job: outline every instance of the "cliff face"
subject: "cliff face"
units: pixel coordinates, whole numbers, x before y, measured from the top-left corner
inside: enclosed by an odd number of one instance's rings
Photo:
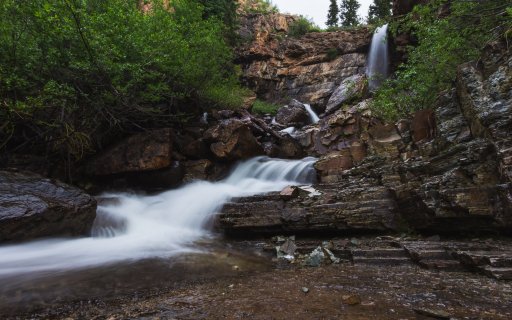
[[[251,231],[267,233],[284,232],[341,232],[370,231],[375,232],[407,230],[469,235],[480,231],[510,233],[512,222],[512,54],[503,41],[488,46],[479,61],[460,65],[454,88],[441,94],[433,110],[421,110],[408,118],[395,123],[383,123],[371,115],[364,102],[353,102],[322,118],[317,125],[305,127],[294,135],[307,152],[321,157],[315,166],[319,175],[320,183],[316,185],[317,195],[299,194],[290,199],[277,194],[234,202],[225,206],[220,217],[220,223],[226,231],[235,234]]]
[[[295,38],[287,35],[291,25],[296,21],[297,17],[275,13],[276,14],[246,14],[242,16],[240,35],[247,42],[238,49],[237,58],[243,69],[243,82],[262,99],[278,103],[287,103],[291,98],[320,107],[324,107],[337,86],[345,79],[356,74],[364,74],[367,53],[371,39],[371,32],[366,28],[348,31],[328,32],[314,32]]]

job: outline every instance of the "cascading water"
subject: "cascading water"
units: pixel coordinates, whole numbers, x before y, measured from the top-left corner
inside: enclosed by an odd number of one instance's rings
[[[308,158],[301,160],[282,160],[258,157],[238,165],[228,178],[216,183],[201,181],[189,184],[179,189],[169,191],[153,196],[142,196],[130,194],[110,194],[104,196],[118,199],[116,204],[99,206],[96,221],[92,231],[93,237],[77,239],[59,239],[36,241],[23,244],[0,247],[0,278],[8,278],[18,274],[68,270],[97,266],[124,261],[133,261],[150,258],[165,258],[181,253],[198,251],[192,244],[199,239],[211,235],[206,227],[208,222],[224,203],[233,197],[254,195],[279,190],[289,185],[308,184],[313,182],[316,175],[313,165],[316,159]]]
[[[320,120],[318,116],[312,109],[310,104],[304,104],[305,108],[309,115],[311,122],[311,123],[316,124]]]
[[[388,25],[386,24],[376,29],[373,35],[370,49],[368,57],[367,70],[366,74],[369,80],[369,87],[371,91],[373,91],[378,88],[387,77],[388,75],[389,58],[388,47],[387,35]]]

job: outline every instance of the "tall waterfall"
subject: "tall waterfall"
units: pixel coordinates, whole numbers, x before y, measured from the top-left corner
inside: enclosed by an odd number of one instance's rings
[[[389,57],[387,35],[388,25],[386,24],[376,29],[373,35],[370,49],[368,57],[367,70],[366,74],[369,80],[369,87],[371,91],[373,91],[378,88],[388,75]]]
[[[282,160],[258,157],[238,165],[225,180],[214,183],[202,181],[191,183],[179,189],[169,191],[153,196],[143,196],[131,194],[109,194],[104,196],[120,200],[115,204],[98,206],[97,217],[92,231],[93,237],[77,239],[57,239],[37,241],[0,247],[0,278],[12,277],[13,275],[39,272],[58,271],[97,266],[122,261],[132,261],[149,258],[174,256],[179,253],[196,251],[193,242],[210,234],[206,226],[216,212],[232,197],[255,195],[272,191],[278,191],[289,185],[313,183],[316,175],[313,165],[316,159],[308,158],[301,160]]]

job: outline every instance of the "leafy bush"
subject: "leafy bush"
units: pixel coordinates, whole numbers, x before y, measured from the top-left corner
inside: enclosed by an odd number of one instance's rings
[[[273,4],[271,0],[250,0],[245,2],[245,8],[243,8],[244,11],[250,13],[261,13],[259,14],[275,13],[279,12],[278,8]]]
[[[476,59],[485,45],[489,42],[502,36],[508,24],[505,9],[510,2],[506,0],[486,1],[459,1],[435,0],[426,5],[418,6],[403,20],[392,25],[393,33],[410,32],[418,41],[418,45],[409,49],[408,60],[404,65],[400,66],[393,79],[389,80],[376,92],[373,107],[375,112],[389,119],[394,119],[419,109],[427,108],[432,106],[439,92],[451,87],[456,75],[457,66],[465,62]],[[440,16],[440,10],[441,6],[445,6],[445,14]]]
[[[142,13],[137,6],[137,1],[115,0],[3,0],[0,5],[0,145],[12,151],[28,150],[45,154],[59,154],[67,158],[73,157],[79,160],[88,150],[109,142],[123,131],[139,130],[151,126],[167,126],[178,120],[176,113],[186,111],[182,106],[199,105],[232,107],[243,104],[243,90],[239,87],[232,63],[232,51],[223,38],[225,26],[216,16],[205,18],[202,5],[195,1],[175,0],[170,3],[171,8],[162,1],[153,1],[151,12]]]
[[[268,114],[275,115],[280,106],[263,101],[259,100],[256,100],[253,105],[252,110],[252,112],[259,114],[263,114],[261,115]]]
[[[289,27],[289,35],[293,37],[300,37],[310,32],[319,32],[323,31],[310,20],[304,16],[300,16],[298,20],[294,21]]]

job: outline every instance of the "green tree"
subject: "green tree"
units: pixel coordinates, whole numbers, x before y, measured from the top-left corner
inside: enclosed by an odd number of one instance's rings
[[[238,25],[238,20],[237,13],[238,3],[234,0],[198,0],[204,7],[203,16],[205,19],[216,18],[220,19],[226,27],[226,35],[229,41],[233,43]]]
[[[338,18],[339,12],[339,8],[337,2],[337,0],[330,0],[330,4],[328,13],[326,25],[329,27],[333,28],[338,26],[339,20],[339,16]]]
[[[351,27],[359,25],[360,21],[357,12],[360,7],[359,1],[355,0],[342,0],[340,6],[340,19],[342,27]]]
[[[151,127],[169,126],[181,120],[191,107],[234,107],[242,104],[243,92],[238,84],[236,70],[232,63],[233,54],[224,37],[225,26],[218,18],[205,16],[205,8],[196,1],[174,0],[170,2],[162,0],[153,0],[151,12],[141,13],[136,1],[116,0],[2,0],[0,4],[0,149],[21,151],[79,159],[88,151],[101,147],[125,133]]]
[[[387,18],[392,15],[391,14],[392,6],[392,1],[388,0],[374,0],[373,5],[372,3],[369,7],[368,17],[367,19],[370,24]]]

